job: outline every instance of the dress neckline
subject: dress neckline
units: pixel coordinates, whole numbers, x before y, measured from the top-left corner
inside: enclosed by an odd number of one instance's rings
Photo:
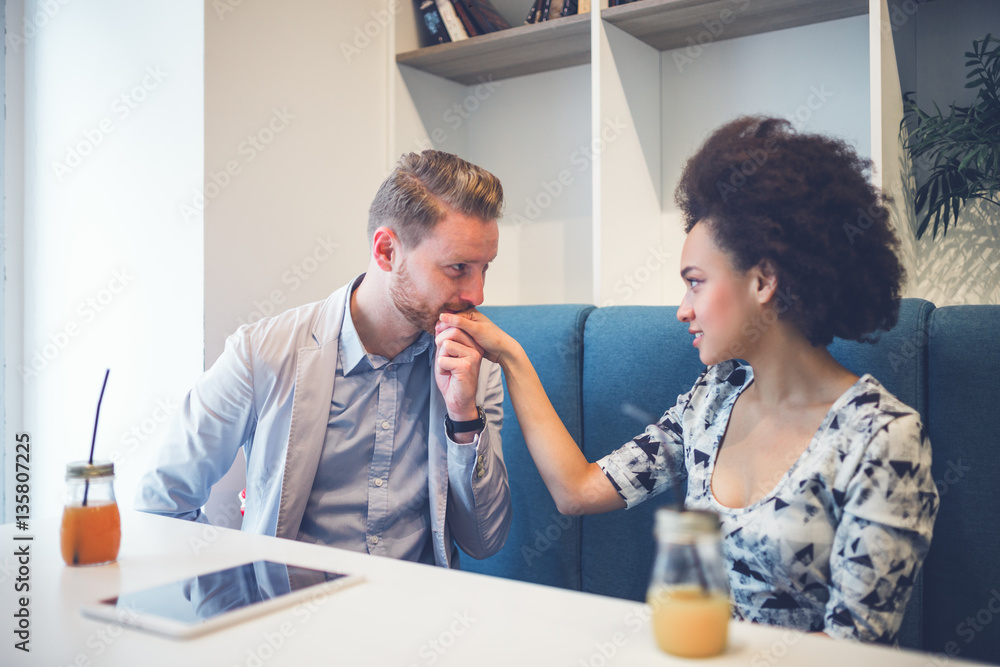
[[[763,496],[750,504],[739,507],[731,507],[723,504],[716,498],[712,484],[718,455],[721,448],[721,443],[727,432],[735,403],[742,394],[753,382],[753,370],[751,366],[744,364],[739,367],[746,371],[746,377],[742,386],[726,399],[726,403],[719,414],[725,416],[726,426],[716,438],[709,455],[709,467],[707,473],[708,496],[713,509],[721,514],[738,515],[752,511],[773,500],[795,472],[812,453],[819,448],[822,437],[829,428],[836,416],[848,401],[861,391],[861,387],[877,381],[869,374],[862,375],[836,399],[827,412],[806,447],[770,490]]]

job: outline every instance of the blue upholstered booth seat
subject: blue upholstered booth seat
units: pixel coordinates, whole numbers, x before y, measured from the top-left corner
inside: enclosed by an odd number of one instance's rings
[[[926,300],[903,300],[898,325],[871,344],[834,340],[830,352],[856,374],[871,373],[890,391],[920,412],[934,448],[934,476],[943,499],[931,551],[913,592],[899,640],[905,646],[1000,663],[1000,437],[1000,409],[994,406],[1000,391],[1000,306],[936,308]],[[676,307],[607,307],[566,305],[483,308],[486,314],[522,343],[536,367],[556,410],[590,461],[598,459],[643,430],[689,388],[703,369],[685,324],[676,321]],[[637,600],[644,598],[653,556],[652,515],[657,507],[672,500],[668,493],[631,510],[580,518],[559,515],[527,451],[510,403],[506,398],[503,450],[511,481],[514,517],[508,543],[498,555],[483,561],[463,558],[463,569],[527,581]]]
[[[941,499],[934,539],[924,570],[923,621],[923,646],[960,657],[1000,663],[1000,405],[1000,306],[957,306],[935,309],[930,316],[928,346],[928,377],[929,433],[934,451],[934,476]]]
[[[466,570],[578,590],[580,586],[579,518],[560,515],[528,453],[509,396],[505,396],[502,434],[505,463],[508,469],[514,513],[510,533],[503,549],[493,557],[479,562],[465,556],[460,566]],[[582,374],[583,325],[594,306],[567,305],[482,308],[483,313],[518,340],[534,363],[548,395],[565,426],[577,442],[583,442],[581,389]]]

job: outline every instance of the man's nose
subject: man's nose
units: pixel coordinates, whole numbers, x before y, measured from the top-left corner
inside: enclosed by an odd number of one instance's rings
[[[484,299],[484,292],[485,276],[481,275],[473,275],[464,283],[461,295],[462,300],[477,307],[483,303]]]

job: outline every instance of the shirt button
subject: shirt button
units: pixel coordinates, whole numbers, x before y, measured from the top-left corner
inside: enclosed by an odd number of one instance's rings
[[[371,538],[371,542],[373,545],[377,545],[379,541],[379,540],[378,536],[372,536]]]
[[[377,487],[381,487],[383,484],[384,483],[382,479],[381,478],[377,478],[374,483]]]
[[[480,454],[477,459],[477,464],[482,467],[484,460],[484,455]]]
[[[480,478],[484,477],[485,473],[486,472],[482,469],[479,469],[477,475],[478,478]]]
[[[381,428],[384,430],[388,430],[391,426],[389,421],[388,420],[384,420],[381,424]]]

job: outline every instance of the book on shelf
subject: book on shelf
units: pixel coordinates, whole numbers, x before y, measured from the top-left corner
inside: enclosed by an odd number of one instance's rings
[[[476,36],[485,33],[474,20],[461,0],[450,0],[455,12],[466,31],[469,37]]]
[[[422,36],[421,43],[430,45],[450,42],[451,40],[437,7],[435,0],[416,0],[416,2]]]
[[[452,42],[456,42],[470,37],[457,14],[450,0],[435,0],[439,12]]]
[[[564,0],[562,6],[560,16],[565,16],[574,15],[578,13],[578,4],[577,0]]]
[[[528,24],[536,23],[548,20],[549,18],[551,8],[552,0],[535,0],[531,5],[525,22]]]
[[[464,5],[469,15],[478,25],[483,33],[493,32],[511,27],[509,23],[489,0],[451,0],[455,3]]]

